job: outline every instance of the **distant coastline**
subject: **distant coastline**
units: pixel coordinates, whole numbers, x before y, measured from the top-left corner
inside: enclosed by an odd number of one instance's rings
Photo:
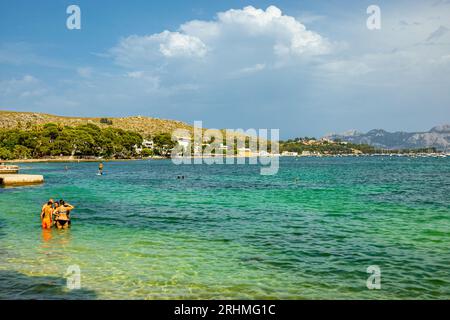
[[[0,162],[5,163],[60,163],[64,163],[99,162],[124,162],[128,161],[149,160],[162,160],[168,158],[160,157],[155,157],[149,158],[141,158],[119,159],[105,159],[101,158],[89,159],[79,159],[59,158],[57,159],[53,158],[31,159],[24,159],[4,160],[0,160]]]
[[[275,157],[277,156],[283,158],[331,158],[354,157],[400,157],[423,158],[441,158],[450,157],[450,153],[437,152],[435,153],[397,153],[355,154],[322,154],[300,155],[269,154],[264,156],[241,156],[237,155],[223,156],[223,158],[241,158],[264,157]],[[82,163],[114,162],[142,161],[155,160],[167,160],[171,159],[170,157],[152,156],[154,157],[140,158],[107,159],[100,158],[90,159],[80,159],[60,158],[24,159],[4,160],[0,160],[0,163],[4,164],[23,163]],[[187,157],[192,159],[199,158],[212,158],[220,156],[208,155],[204,155],[202,156],[197,156]]]
[[[19,113],[0,111],[0,161],[12,163],[61,162],[75,163],[82,162],[120,161],[147,159],[170,159],[175,152],[178,157],[197,158],[226,157],[246,158],[283,156],[324,157],[392,155],[428,156],[447,157],[448,153],[435,147],[391,149],[361,142],[345,141],[340,137],[328,138],[301,137],[273,142],[245,135],[236,135],[230,145],[227,139],[202,136],[200,142],[193,137],[188,129],[184,134],[174,136],[172,130],[184,127],[181,122],[141,117],[119,118],[71,118],[33,113]],[[433,134],[445,133],[449,130],[447,126],[432,128]],[[149,124],[148,131],[143,129],[142,124]]]

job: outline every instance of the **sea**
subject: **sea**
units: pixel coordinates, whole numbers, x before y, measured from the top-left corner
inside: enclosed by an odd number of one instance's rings
[[[45,175],[45,183],[41,185],[0,189],[0,299],[450,299],[450,158],[377,157],[317,157],[281,158],[278,173],[274,175],[261,175],[259,165],[246,164],[222,165],[176,165],[170,160],[150,160],[105,162],[104,175],[97,175],[98,163],[21,163],[21,173]],[[42,205],[50,198],[63,199],[74,206],[71,228],[67,230],[42,230],[39,217]]]

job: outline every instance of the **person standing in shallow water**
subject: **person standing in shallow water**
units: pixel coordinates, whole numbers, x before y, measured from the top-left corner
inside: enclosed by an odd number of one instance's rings
[[[99,165],[98,169],[99,171],[98,170],[99,175],[103,175],[103,168],[104,166],[102,162],[100,162]]]
[[[42,228],[45,229],[50,229],[52,226],[53,205],[53,200],[49,200],[47,204],[43,206],[41,213],[41,218]]]
[[[53,208],[54,202],[55,201],[51,198],[47,201],[49,202],[44,203],[42,207],[42,212],[43,212],[45,207],[48,206],[48,203],[52,203],[51,204]]]
[[[74,208],[75,207],[63,201],[64,200],[60,200],[59,203],[59,207],[57,208],[56,227],[59,229],[65,229],[69,228],[71,222],[70,221],[70,213]]]
[[[53,226],[56,226],[56,221],[57,215],[59,204],[58,202],[55,202],[53,206],[53,215],[52,213]]]

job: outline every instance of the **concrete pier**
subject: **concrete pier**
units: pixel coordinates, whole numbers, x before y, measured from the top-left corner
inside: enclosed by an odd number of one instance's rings
[[[41,175],[36,175],[14,174],[0,174],[0,186],[19,186],[28,185],[39,184],[44,182],[44,177]]]
[[[0,164],[0,174],[17,174],[19,171],[19,167],[15,165],[6,165]]]

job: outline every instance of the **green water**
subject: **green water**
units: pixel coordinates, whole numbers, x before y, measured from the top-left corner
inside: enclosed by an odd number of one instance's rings
[[[96,176],[97,163],[51,164],[22,164],[22,173],[45,174],[46,182],[43,186],[0,189],[0,298],[25,299],[61,298],[70,299],[320,299],[403,299],[408,298],[431,299],[450,299],[450,158],[408,158],[370,157],[365,158],[317,158],[281,159],[279,174],[272,176],[260,176],[258,167],[253,165],[175,165],[168,161],[111,162],[105,164],[106,176]],[[76,206],[71,230],[41,231],[39,219],[40,207],[49,197],[65,199]],[[81,290],[66,289],[65,272],[69,265],[78,265],[81,270]],[[381,269],[381,290],[368,290],[366,268],[377,264]],[[185,175],[186,179],[178,180],[176,175]]]

